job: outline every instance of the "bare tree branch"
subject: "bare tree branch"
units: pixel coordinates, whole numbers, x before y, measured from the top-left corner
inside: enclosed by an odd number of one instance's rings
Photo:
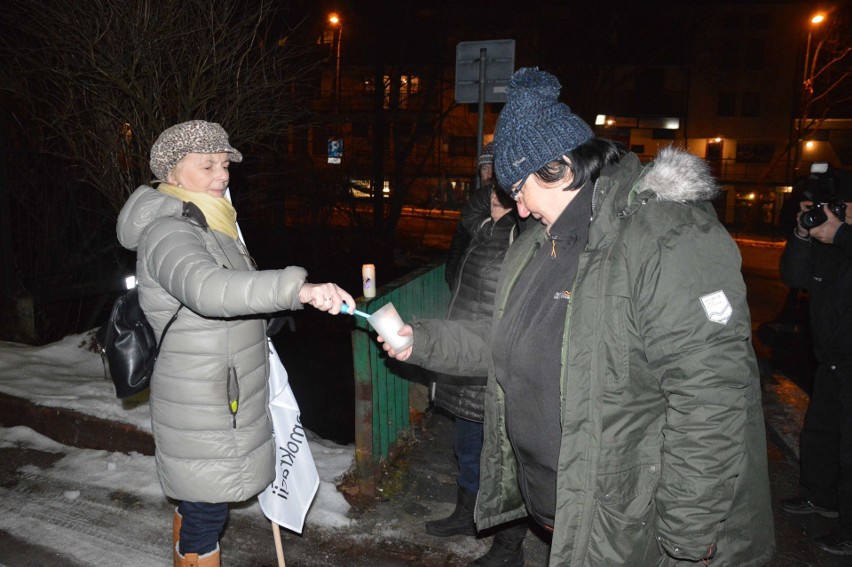
[[[153,0],[88,0],[84,2],[54,2],[50,0],[7,0],[4,6],[5,29],[0,30],[0,51],[4,64],[0,69],[0,87],[28,103],[27,115],[19,119],[34,125],[42,149],[69,159],[79,179],[103,194],[117,211],[135,186],[150,179],[147,156],[156,135],[168,126],[188,119],[204,119],[222,123],[236,145],[243,147],[274,147],[289,125],[305,116],[310,79],[318,60],[309,41],[299,34],[299,24],[281,3],[264,0],[184,0],[178,3]]]

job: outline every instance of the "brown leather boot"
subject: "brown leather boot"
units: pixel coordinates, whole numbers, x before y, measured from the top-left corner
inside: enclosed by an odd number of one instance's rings
[[[196,553],[187,553],[181,556],[175,545],[174,558],[174,567],[220,567],[220,549],[218,543],[215,550],[200,556]]]
[[[179,561],[177,553],[177,548],[180,536],[180,531],[182,523],[182,517],[179,513],[177,507],[174,511],[173,522],[173,543],[174,563],[176,567]]]

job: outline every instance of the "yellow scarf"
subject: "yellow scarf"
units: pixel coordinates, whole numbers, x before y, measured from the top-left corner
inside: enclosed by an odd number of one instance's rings
[[[214,197],[202,192],[195,192],[167,183],[161,183],[158,187],[159,191],[185,202],[191,202],[198,206],[203,213],[207,222],[212,229],[223,233],[234,239],[238,237],[236,221],[237,213],[228,199]]]

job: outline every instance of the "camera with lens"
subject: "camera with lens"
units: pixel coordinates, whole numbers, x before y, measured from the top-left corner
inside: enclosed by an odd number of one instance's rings
[[[820,225],[829,220],[823,207],[827,205],[832,214],[842,221],[845,219],[846,203],[837,199],[833,199],[826,202],[818,202],[813,205],[801,215],[800,220],[801,226],[806,229],[810,229]]]
[[[845,221],[847,205],[839,194],[835,172],[824,163],[816,163],[811,166],[811,173],[807,180],[807,187],[805,194],[815,203],[801,214],[799,221],[802,227],[809,230],[826,222],[828,218],[824,208],[826,205],[831,213],[841,221]]]

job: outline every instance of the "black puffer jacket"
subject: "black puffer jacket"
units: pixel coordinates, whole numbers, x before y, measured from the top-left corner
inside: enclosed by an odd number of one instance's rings
[[[473,218],[464,220],[477,223],[470,227],[471,242],[459,261],[455,279],[452,283],[452,297],[448,311],[448,320],[489,320],[492,316],[497,283],[503,258],[518,232],[518,218],[514,211],[505,215],[495,223],[491,218],[490,211],[481,212]],[[459,417],[473,421],[482,422],[484,409],[484,395],[486,376],[480,378],[458,377],[438,373],[433,388],[433,399],[435,404]]]
[[[461,211],[461,217],[452,238],[446,264],[445,277],[451,291],[455,290],[458,277],[463,261],[474,235],[477,233],[483,221],[490,217],[490,209],[492,184],[472,192],[468,201]]]

